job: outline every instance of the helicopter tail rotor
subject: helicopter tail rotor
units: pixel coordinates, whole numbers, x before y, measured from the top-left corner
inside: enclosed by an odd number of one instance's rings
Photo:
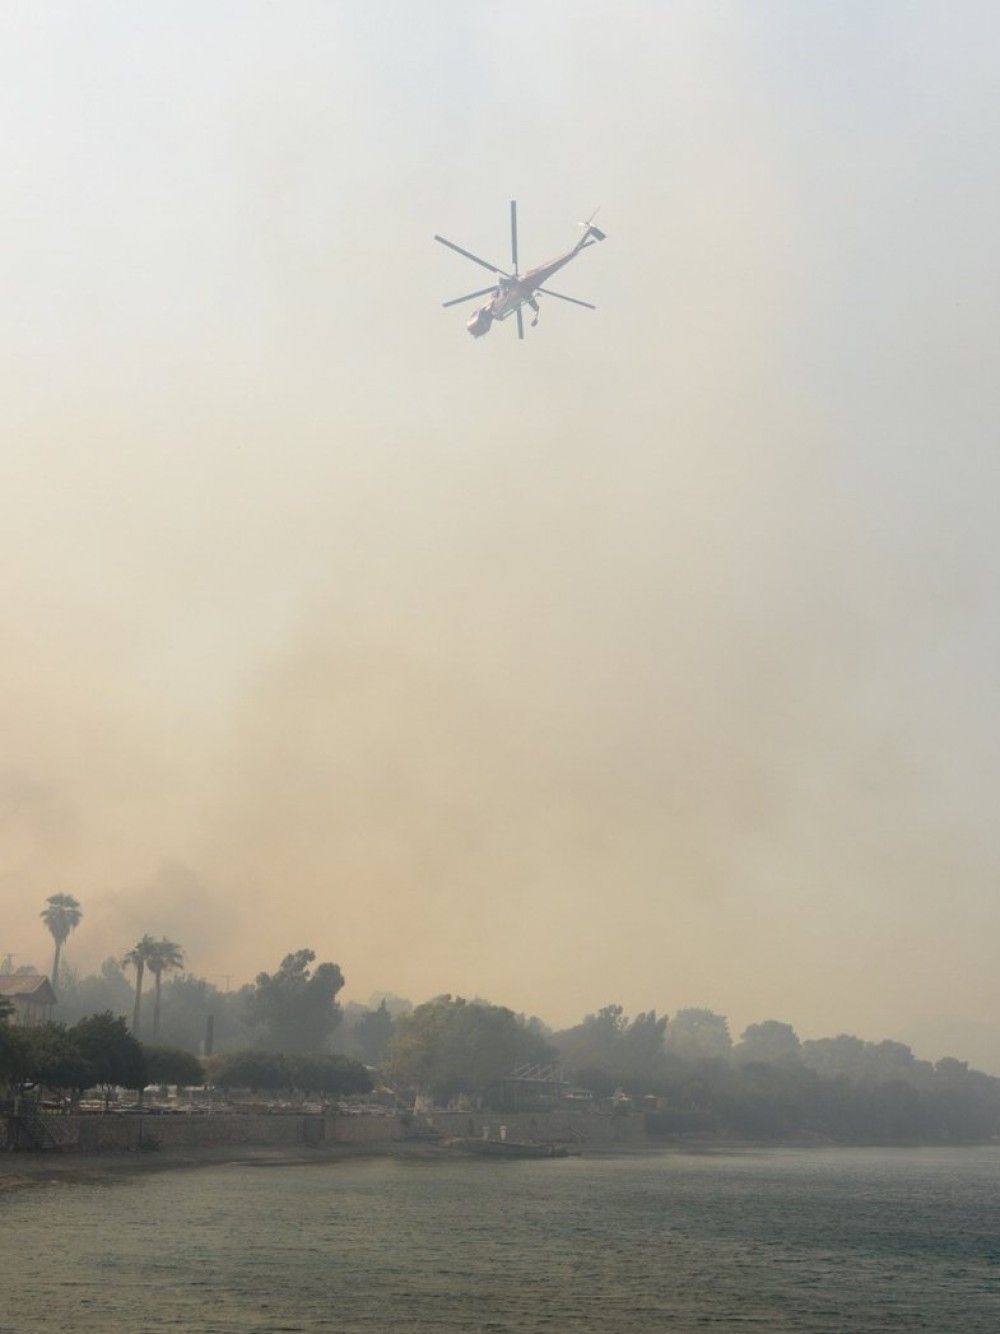
[[[593,225],[593,219],[596,215],[599,209],[595,209],[587,220],[579,222],[577,225],[584,229],[585,234],[580,243],[581,246],[594,242],[603,241],[606,237],[606,233],[597,227]]]

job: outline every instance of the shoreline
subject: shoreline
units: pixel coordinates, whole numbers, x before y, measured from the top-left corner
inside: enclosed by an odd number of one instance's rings
[[[426,1140],[388,1140],[379,1142],[276,1146],[227,1146],[177,1147],[148,1152],[61,1153],[48,1151],[22,1151],[0,1155],[0,1198],[7,1192],[42,1184],[98,1182],[131,1175],[216,1166],[303,1166],[373,1158],[427,1161],[456,1161],[460,1156],[447,1146]],[[704,1151],[693,1145],[648,1143],[613,1146],[591,1146],[582,1156],[595,1157],[673,1153],[687,1150]],[[762,1146],[740,1145],[714,1146],[728,1152]]]
[[[368,1158],[397,1158],[432,1159],[451,1156],[437,1146],[419,1142],[387,1142],[372,1145],[330,1144],[311,1146],[211,1146],[161,1149],[153,1152],[133,1152],[75,1154],[46,1151],[20,1151],[0,1156],[0,1193],[34,1185],[61,1182],[95,1182],[119,1176],[212,1166],[274,1166],[305,1165]]]
[[[0,1199],[7,1192],[43,1185],[98,1183],[135,1175],[216,1166],[282,1167],[314,1165],[371,1158],[427,1161],[453,1161],[459,1156],[446,1146],[422,1140],[275,1146],[225,1146],[173,1147],[150,1152],[107,1152],[88,1154],[24,1151],[0,1154]],[[696,1155],[739,1154],[778,1150],[823,1151],[875,1149],[885,1152],[896,1150],[1000,1147],[997,1143],[954,1145],[818,1143],[814,1141],[666,1140],[661,1142],[590,1146],[581,1153],[586,1157],[643,1156],[686,1153]]]

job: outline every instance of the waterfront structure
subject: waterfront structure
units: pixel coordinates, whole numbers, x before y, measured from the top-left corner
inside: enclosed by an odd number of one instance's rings
[[[532,1063],[519,1066],[504,1077],[500,1083],[499,1104],[506,1110],[520,1111],[539,1110],[551,1110],[561,1105],[569,1086],[558,1063]]]

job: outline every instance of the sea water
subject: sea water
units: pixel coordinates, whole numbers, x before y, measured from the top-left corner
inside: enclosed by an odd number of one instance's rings
[[[702,1154],[670,1153],[533,1161],[368,1159],[295,1165],[232,1165],[113,1176],[92,1182],[56,1181],[7,1193],[0,1208],[0,1330],[12,1334],[40,1331],[349,1331],[827,1331],[838,1334],[922,1330],[971,1334],[1000,1332],[1000,1148],[939,1150],[779,1150]]]

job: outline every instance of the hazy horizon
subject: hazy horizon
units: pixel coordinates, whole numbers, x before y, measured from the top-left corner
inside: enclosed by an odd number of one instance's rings
[[[1000,748],[994,696],[1000,539],[995,519],[1000,108],[994,90],[999,14],[987,4],[647,3],[419,7],[178,3],[161,12],[113,3],[10,6],[0,18],[6,136],[0,238],[3,269],[2,689],[0,949],[47,967],[44,897],[73,892],[86,911],[66,961],[91,968],[145,931],[180,940],[196,973],[247,978],[303,945],[344,968],[345,996],[478,994],[563,1025],[613,1000],[634,1011],[706,1004],[745,1024],[785,1018],[804,1035],[905,1036],[922,1056],[941,1026],[996,1032],[1000,857],[992,808]],[[432,243],[435,231],[503,262],[508,199],[519,200],[523,265],[558,253],[597,204],[608,239],[561,274],[558,289],[598,304],[594,313],[549,302],[522,344],[507,324],[475,343],[442,301],[478,287],[480,271]]]

